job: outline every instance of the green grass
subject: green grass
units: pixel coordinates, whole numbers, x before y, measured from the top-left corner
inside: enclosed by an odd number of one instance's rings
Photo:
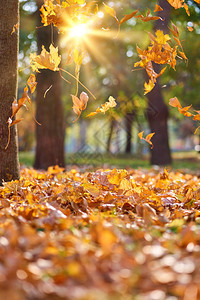
[[[79,154],[72,154],[66,155],[65,160],[67,165],[75,165],[84,166],[88,165],[89,168],[98,167],[102,167],[109,168],[113,167],[122,168],[133,168],[133,169],[141,167],[142,168],[149,168],[151,167],[147,156],[143,158],[138,156],[125,155],[97,154]],[[172,169],[187,169],[195,171],[200,169],[200,155],[193,151],[194,152],[179,152],[173,153],[173,162]],[[34,152],[20,152],[19,154],[20,160],[20,164],[29,167],[33,166],[34,158]]]

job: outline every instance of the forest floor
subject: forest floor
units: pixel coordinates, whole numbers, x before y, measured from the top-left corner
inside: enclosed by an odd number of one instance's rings
[[[0,299],[17,300],[87,300],[200,300],[200,176],[194,172],[190,173],[157,169],[144,170],[124,169],[101,169],[91,172],[80,172],[77,168],[66,172],[58,167],[51,167],[46,171],[38,171],[26,168],[22,168],[20,180],[4,184],[0,189]]]
[[[119,155],[111,154],[102,154],[78,153],[73,154],[66,154],[65,160],[67,165],[69,169],[76,165],[82,168],[84,167],[92,169],[93,168],[102,168],[102,166],[106,168],[110,167],[111,168],[130,168],[134,169],[139,168],[143,168],[147,169],[151,168],[149,161],[149,155],[131,155],[123,154]],[[191,151],[187,152],[172,152],[173,165],[168,168],[179,169],[188,171],[198,171],[200,168],[200,154],[195,151]],[[34,160],[34,152],[19,152],[20,161],[21,165],[23,166],[32,167]]]

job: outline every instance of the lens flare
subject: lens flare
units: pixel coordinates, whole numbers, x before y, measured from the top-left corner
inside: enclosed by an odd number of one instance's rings
[[[87,34],[88,33],[88,29],[86,25],[87,24],[80,24],[73,26],[69,31],[69,38],[73,38],[78,39],[84,38]]]

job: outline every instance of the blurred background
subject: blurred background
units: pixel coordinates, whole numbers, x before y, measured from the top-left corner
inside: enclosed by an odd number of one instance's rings
[[[152,154],[148,144],[138,138],[138,133],[144,131],[145,136],[152,131],[149,117],[150,113],[155,120],[160,113],[159,108],[144,95],[144,88],[145,76],[143,70],[134,70],[134,63],[139,60],[136,48],[137,44],[143,51],[149,44],[148,32],[156,29],[156,21],[144,22],[133,18],[121,26],[121,31],[117,33],[118,27],[114,19],[106,13],[101,1],[98,1],[99,9],[93,28],[95,33],[98,29],[101,34],[91,34],[87,37],[87,41],[81,40],[79,45],[84,51],[84,57],[80,72],[80,81],[95,95],[96,101],[90,96],[87,108],[82,114],[78,121],[72,122],[77,118],[72,109],[71,94],[75,94],[76,88],[76,81],[69,77],[64,77],[72,83],[68,84],[58,76],[54,78],[52,86],[47,93],[45,98],[35,92],[33,99],[33,108],[19,110],[20,117],[25,119],[18,125],[20,158],[21,165],[34,166],[40,168],[46,168],[51,164],[55,164],[57,159],[49,160],[43,164],[42,159],[48,156],[48,149],[52,147],[45,146],[45,127],[49,133],[47,126],[51,126],[51,136],[58,136],[57,130],[61,130],[64,142],[60,147],[64,147],[65,162],[67,166],[78,165],[83,167],[87,165],[96,167],[100,166],[135,167],[147,167],[151,164],[164,165],[171,165],[170,158],[161,162],[152,161]],[[199,123],[180,114],[177,109],[169,106],[169,99],[176,96],[179,100],[182,106],[192,105],[195,110],[200,110],[200,9],[200,5],[187,0],[191,15],[187,15],[183,9],[170,9],[170,18],[179,29],[180,37],[188,62],[177,58],[176,72],[168,67],[160,79],[159,83],[165,110],[167,114],[165,116],[168,127],[168,139],[173,168],[189,168],[195,170],[199,169],[200,163],[200,129],[195,136],[194,132]],[[21,23],[20,28],[19,75],[19,83],[18,98],[21,97],[27,80],[31,73],[29,57],[30,53],[40,51],[41,44],[44,44],[47,50],[51,42],[51,27],[41,28],[38,8],[43,2],[39,0],[20,0]],[[114,0],[106,3],[115,9],[120,19],[126,14],[138,9],[145,14],[148,8],[153,12],[156,1],[122,1]],[[75,75],[75,67],[73,63],[65,65],[71,45],[69,40],[64,38],[62,33],[57,35],[55,31],[54,37],[59,47],[63,63],[62,68]],[[95,111],[97,107],[106,102],[110,94],[116,99],[118,106],[104,114],[100,114],[91,118],[86,117],[90,112]],[[38,78],[42,82],[49,76],[46,72]],[[33,113],[38,120],[42,125],[40,126],[34,121]],[[79,85],[79,93],[86,90]],[[158,118],[158,129],[163,119]],[[43,118],[45,114],[50,117],[48,121]],[[38,127],[42,127],[42,134],[38,133]],[[51,87],[46,83],[44,91]],[[57,164],[63,165],[59,158]],[[42,150],[39,143],[46,147]],[[40,159],[42,151],[45,157]],[[55,117],[55,110],[60,113]],[[187,27],[193,28],[191,33]],[[167,26],[163,31],[168,32]],[[59,120],[61,125],[57,126]]]

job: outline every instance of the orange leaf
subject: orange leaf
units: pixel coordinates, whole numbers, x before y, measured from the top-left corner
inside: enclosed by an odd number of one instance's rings
[[[153,133],[148,134],[144,140],[150,144],[151,146],[151,150],[153,147],[153,145],[151,141],[151,138],[154,136],[155,132]]]
[[[35,90],[37,85],[36,78],[34,74],[31,74],[27,82],[28,85],[31,91],[32,94]]]
[[[143,135],[144,131],[143,131],[139,133],[138,136],[140,139],[143,139]]]
[[[194,29],[195,28],[189,26],[187,27],[188,31],[192,32]]]
[[[173,29],[173,30],[170,28],[169,28],[173,35],[176,35],[174,36],[179,37],[179,34],[177,26],[172,22],[171,21]]]
[[[187,58],[184,52],[179,51],[180,55],[186,60],[187,60]]]
[[[105,7],[106,12],[113,17],[118,24],[120,24],[118,19],[116,15],[116,11],[112,8],[104,3],[103,3]]]
[[[30,99],[28,95],[28,90],[27,85],[24,89],[24,92],[22,96],[18,101],[18,103],[16,99],[15,99],[12,104],[12,114],[11,119],[13,118],[22,106],[24,106],[26,101],[28,101],[30,104]]]
[[[148,7],[148,11],[146,16],[140,15],[134,17],[137,18],[143,21],[144,22],[148,22],[148,21],[161,19],[162,21],[162,18],[158,16],[149,16],[150,14],[150,10]]]
[[[155,84],[152,80],[149,80],[149,81],[148,85],[146,82],[144,83],[145,93],[144,94],[146,95],[148,93],[154,88]]]
[[[13,31],[12,29],[11,36],[19,27],[19,22],[13,26]]]
[[[120,24],[121,24],[127,21],[132,18],[137,14],[138,10],[135,11],[130,14],[126,15],[121,19]]]
[[[146,136],[145,140],[148,142],[150,142],[151,139],[155,133],[156,132],[152,133],[151,133]]]
[[[196,114],[198,115],[194,115],[193,120],[197,120],[200,121],[200,114]]]
[[[184,7],[186,12],[189,17],[190,15],[190,14],[188,6],[186,3],[184,3]]]
[[[73,106],[73,110],[78,116],[78,117],[74,122],[80,117],[82,111],[87,107],[87,103],[89,98],[88,95],[84,92],[83,91],[80,95],[80,98],[76,97],[78,96],[70,95],[72,96]]]
[[[153,133],[148,134],[145,139],[144,137],[143,139],[143,135],[144,131],[143,131],[138,134],[139,138],[145,141],[151,145],[152,147],[150,148],[153,148],[153,145],[151,141],[151,138],[154,136],[155,132]]]
[[[170,106],[175,107],[182,108],[182,107],[177,97],[173,97],[175,98],[171,98],[169,101],[169,105],[172,105]]]
[[[95,112],[93,112],[87,115],[87,117],[90,117],[96,115],[98,113],[104,113],[110,109],[111,108],[117,107],[116,106],[117,104],[115,100],[111,95],[108,100],[109,100],[109,101],[101,105],[101,108],[98,107]]]
[[[198,129],[200,129],[200,126],[198,126],[195,131],[194,134],[197,134]]]
[[[156,4],[158,3],[156,3],[154,11],[155,12],[163,11],[162,7],[158,5]]]
[[[184,0],[168,0],[168,1],[170,4],[172,6],[176,9],[183,7],[183,4]]]
[[[175,37],[173,37],[177,44],[181,47],[182,47],[182,46],[179,39]]]
[[[18,119],[17,119],[11,122],[13,123],[9,124],[9,128],[10,127],[22,121],[24,119],[22,118]]]
[[[182,108],[180,108],[178,107],[179,112],[185,116],[188,117],[190,117],[194,115],[187,111],[191,108],[192,105]]]
[[[59,65],[61,60],[61,56],[59,55],[58,54],[58,47],[55,48],[52,44],[49,46],[50,52],[46,51],[45,47],[43,46],[42,45],[42,50],[40,55],[36,55],[36,53],[31,53],[30,56],[30,63],[33,70],[34,71],[39,72],[39,69],[49,69],[53,71],[57,71],[59,70],[58,65]]]

